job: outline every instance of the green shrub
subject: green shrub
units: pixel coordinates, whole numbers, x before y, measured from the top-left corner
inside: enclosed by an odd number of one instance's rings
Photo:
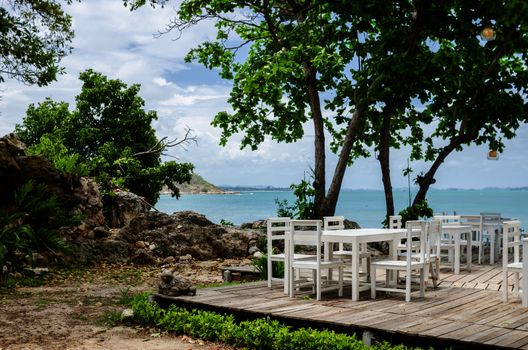
[[[253,266],[255,270],[259,272],[262,279],[267,279],[268,273],[267,254],[262,254],[259,258],[255,258],[251,261],[251,265]],[[272,276],[278,278],[284,278],[284,263],[279,261],[272,261]]]
[[[289,327],[269,318],[264,318],[236,323],[232,315],[221,315],[217,313],[195,309],[191,311],[171,305],[168,309],[162,309],[154,303],[149,302],[147,294],[140,294],[133,299],[132,304],[135,321],[140,324],[159,327],[180,334],[186,334],[195,338],[212,341],[218,341],[232,345],[238,348],[257,349],[294,350],[298,349],[329,350],[343,350],[370,349],[353,335],[341,334],[326,330],[318,330],[301,328],[294,330]],[[393,346],[385,342],[369,347],[374,350],[389,350],[394,349],[403,350],[410,349],[403,345]]]
[[[9,261],[13,269],[23,266],[17,263],[17,255],[32,257],[32,252],[46,250],[55,254],[59,253],[68,254],[72,253],[72,247],[62,239],[57,230],[62,226],[75,225],[79,224],[79,219],[67,217],[64,211],[59,204],[57,197],[48,195],[45,185],[39,184],[35,185],[30,180],[14,192],[14,204],[5,210],[0,210],[0,269]]]

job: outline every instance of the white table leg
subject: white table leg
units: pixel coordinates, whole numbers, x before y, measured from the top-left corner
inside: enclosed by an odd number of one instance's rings
[[[471,271],[472,259],[472,233],[470,230],[467,234],[467,271],[469,272]]]
[[[454,236],[454,242],[455,246],[454,248],[455,252],[454,261],[454,273],[459,275],[460,271],[461,249],[460,244],[460,232],[457,232],[453,234]]]
[[[495,234],[495,229],[493,228],[488,227],[488,234],[490,238],[490,265],[492,265],[494,264],[495,254],[495,242],[496,242],[495,238],[496,232]],[[491,233],[490,231],[491,229]]]
[[[359,299],[359,245],[356,239],[352,243],[352,301],[358,301]]]
[[[291,270],[290,267],[290,243],[289,239],[286,239],[285,242],[284,253],[285,251],[284,258],[284,280],[283,278],[284,286],[284,294],[289,294],[289,286],[290,288],[289,278]]]

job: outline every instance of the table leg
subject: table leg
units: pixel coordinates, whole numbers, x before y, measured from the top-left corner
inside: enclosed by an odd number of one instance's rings
[[[352,301],[358,301],[359,299],[359,245],[357,241],[356,240],[352,242]]]
[[[467,234],[467,271],[469,272],[471,271],[472,259],[472,234],[470,230]]]
[[[454,233],[454,242],[455,246],[454,248],[455,252],[454,261],[454,273],[459,275],[460,271],[461,249],[460,244],[460,232],[456,232],[458,233]]]
[[[285,254],[284,261],[284,280],[283,278],[284,286],[284,294],[289,294],[289,279],[291,270],[290,267],[290,242],[287,238],[285,241],[285,246],[284,250]]]

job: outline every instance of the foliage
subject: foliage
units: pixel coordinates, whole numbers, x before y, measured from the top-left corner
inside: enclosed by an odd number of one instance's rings
[[[0,210],[0,268],[9,261],[12,269],[22,266],[17,263],[17,253],[31,257],[33,251],[47,250],[55,254],[61,253],[69,255],[72,251],[72,247],[64,241],[57,231],[61,226],[75,225],[79,223],[78,218],[68,218],[59,204],[57,198],[48,194],[44,185],[40,184],[34,185],[31,180],[15,191],[14,205],[7,209]]]
[[[268,273],[267,254],[262,254],[259,258],[254,258],[251,262],[251,266],[253,266],[255,270],[259,272],[262,279],[267,279]],[[278,278],[284,278],[284,263],[280,261],[272,261],[272,276]]]
[[[143,110],[145,102],[139,95],[139,85],[128,86],[120,80],[111,80],[99,73],[89,70],[80,73],[80,79],[83,83],[80,94],[76,98],[76,105],[74,111],[69,111],[68,104],[47,99],[36,106],[29,106],[22,124],[16,126],[16,134],[29,146],[32,153],[48,156],[61,171],[77,176],[88,174],[96,179],[106,195],[118,188],[128,190],[146,198],[151,205],[157,202],[162,186],[167,186],[175,196],[179,196],[177,183],[188,182],[191,178],[193,167],[191,163],[178,163],[172,160],[161,164],[161,155],[170,144],[164,139],[158,140],[151,124],[157,117],[156,112]]]
[[[282,200],[282,201],[276,198],[275,202],[277,206],[277,215],[280,217],[287,217],[299,219],[310,219],[314,217],[315,213],[315,205],[314,200],[316,192],[311,183],[303,179],[299,184],[293,184],[290,186],[296,199],[294,203],[291,206],[286,199]]]
[[[56,79],[57,74],[63,74],[63,69],[59,67],[59,61],[71,51],[70,43],[73,38],[72,22],[70,16],[64,12],[61,6],[61,2],[56,0],[12,0],[3,2],[0,11],[0,82],[4,81],[6,76],[28,84],[46,85]],[[71,0],[66,2],[71,4]]]
[[[402,227],[405,227],[405,223],[410,220],[417,220],[421,218],[429,218],[433,217],[433,209],[429,207],[428,202],[424,201],[419,204],[409,207],[408,207],[398,213],[402,218]]]
[[[237,323],[232,315],[223,315],[194,308],[190,311],[172,305],[167,309],[161,309],[155,303],[149,302],[147,294],[143,294],[136,297],[132,303],[134,320],[140,324],[150,326],[155,326],[179,334],[186,334],[192,337],[212,341],[218,341],[232,345],[238,348],[290,350],[299,349],[329,350],[352,349],[382,349],[386,350],[395,349],[405,350],[409,348],[402,345],[398,346],[392,346],[385,342],[368,347],[352,335],[337,333],[327,330],[318,330],[306,328],[293,329],[269,318],[263,318]]]
[[[234,226],[234,223],[230,221],[222,219],[221,219],[219,224],[223,226],[227,226],[232,227]]]

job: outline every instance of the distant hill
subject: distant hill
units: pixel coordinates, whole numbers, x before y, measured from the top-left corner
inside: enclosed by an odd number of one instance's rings
[[[228,191],[221,189],[210,183],[197,174],[193,174],[192,178],[189,184],[185,183],[183,184],[179,184],[178,187],[180,190],[180,194],[218,194],[233,193],[233,191]],[[164,187],[161,193],[170,193],[169,188]]]

